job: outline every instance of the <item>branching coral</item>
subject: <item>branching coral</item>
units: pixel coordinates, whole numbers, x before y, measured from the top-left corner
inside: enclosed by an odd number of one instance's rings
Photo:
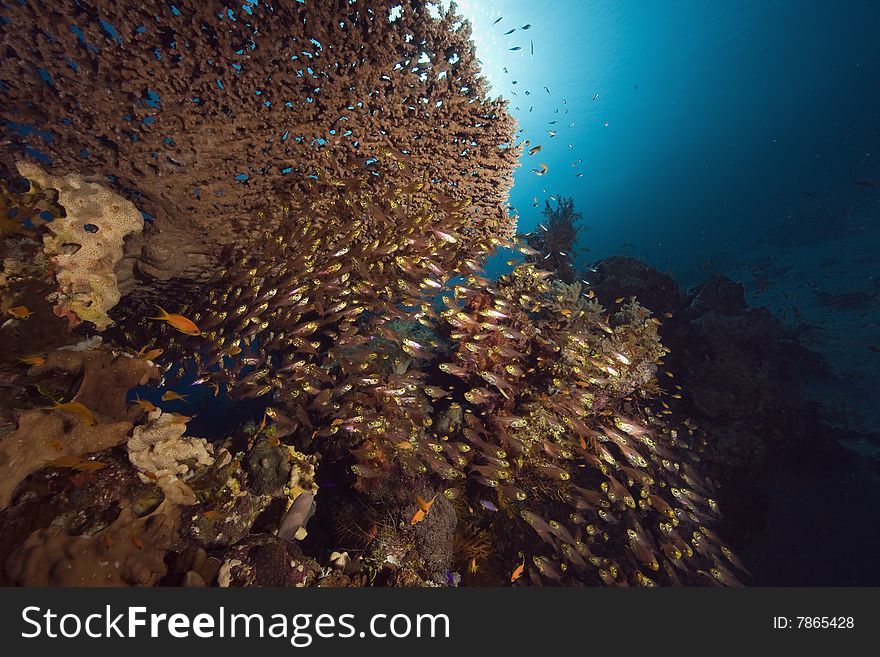
[[[46,157],[53,171],[74,172],[106,178],[158,221],[144,243],[141,272],[160,277],[209,275],[221,247],[287,220],[278,202],[291,193],[320,215],[336,189],[360,185],[371,195],[432,180],[439,186],[412,191],[421,202],[440,192],[449,202],[462,204],[460,228],[472,236],[511,235],[515,229],[505,207],[520,149],[512,147],[515,127],[503,100],[488,100],[468,25],[453,6],[434,15],[427,4],[416,0],[336,0],[318,3],[268,2],[249,5],[246,13],[212,0],[174,8],[159,0],[130,5],[93,0],[89,2],[17,3],[6,8],[2,36],[3,134],[15,147],[3,152],[3,164],[12,169],[11,156]],[[389,219],[380,212],[365,219],[387,229]]]
[[[575,246],[579,231],[585,227],[579,224],[583,214],[574,210],[574,199],[558,196],[556,209],[552,208],[549,200],[545,202],[545,207],[542,212],[545,222],[540,224],[537,229],[524,237],[528,245],[539,253],[528,258],[529,261],[538,263],[541,268],[554,272],[564,283],[571,283],[575,280],[574,257]]]

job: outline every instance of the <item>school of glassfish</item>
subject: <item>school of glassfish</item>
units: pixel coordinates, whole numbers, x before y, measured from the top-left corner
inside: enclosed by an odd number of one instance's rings
[[[202,307],[188,306],[122,325],[125,336],[164,366],[162,401],[187,401],[181,385],[210,386],[236,400],[272,396],[260,428],[317,451],[341,444],[355,462],[349,467],[354,492],[374,497],[397,482],[419,482],[435,493],[415,498],[415,512],[404,523],[414,529],[431,522],[434,500],[441,495],[452,502],[461,522],[492,532],[502,523],[518,528],[519,543],[495,548],[491,559],[506,562],[509,583],[637,585],[738,584],[744,567],[710,528],[719,517],[710,482],[700,477],[694,450],[703,438],[692,428],[674,422],[656,377],[665,351],[656,332],[662,323],[634,299],[616,299],[616,310],[605,311],[581,283],[566,285],[533,262],[520,262],[511,273],[493,282],[480,274],[485,257],[499,246],[531,259],[537,252],[519,239],[475,238],[468,234],[467,204],[435,191],[432,203],[416,202],[411,192],[428,184],[421,181],[378,198],[364,194],[355,181],[314,182],[344,190],[328,219],[310,219],[308,202],[284,210],[300,218],[255,244],[224,271]],[[473,556],[467,568],[472,573],[488,568],[484,556]],[[364,220],[369,215],[384,217],[386,230]],[[138,398],[145,411],[153,405]]]

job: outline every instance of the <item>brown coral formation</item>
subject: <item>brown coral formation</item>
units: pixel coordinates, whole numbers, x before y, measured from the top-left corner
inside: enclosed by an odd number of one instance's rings
[[[55,408],[36,408],[23,412],[17,419],[17,429],[0,440],[0,466],[4,475],[0,480],[0,509],[8,505],[19,482],[33,472],[52,463],[101,451],[124,442],[132,426],[131,408],[126,408],[125,397],[127,390],[136,385],[146,383],[155,373],[155,366],[145,361],[102,350],[77,351],[68,349],[54,351],[46,356],[46,363],[31,369],[32,374],[54,370],[59,370],[82,380],[73,400],[88,409],[94,417],[94,425],[78,414]]]
[[[150,515],[142,518],[135,518],[130,507],[124,507],[119,516],[110,526],[94,536],[69,536],[61,527],[53,526],[33,532],[19,549],[9,556],[5,565],[7,577],[17,585],[34,586],[154,586],[167,570],[164,561],[165,554],[175,540],[179,513],[173,506],[163,505]]]
[[[50,171],[96,176],[111,182],[157,220],[143,243],[141,272],[160,277],[205,275],[222,246],[286,217],[273,211],[254,224],[255,213],[284,198],[313,197],[317,207],[338,188],[360,185],[371,193],[431,181],[463,209],[460,228],[472,235],[504,235],[514,231],[505,206],[519,152],[512,144],[514,126],[503,101],[487,99],[468,26],[453,7],[436,17],[424,2],[393,1],[254,4],[247,13],[214,1],[187,5],[173,11],[167,3],[152,0],[134,6],[108,2],[17,3],[7,8],[0,76],[5,83],[1,119],[35,126],[33,132],[3,130],[14,147],[50,157]],[[433,188],[414,190],[417,200],[433,199]],[[14,148],[4,151],[2,164],[12,169]],[[373,215],[366,220],[386,226],[387,219]]]
[[[271,537],[259,537],[243,542],[228,552],[217,574],[219,587],[256,587],[269,586],[298,587],[315,586],[323,570],[315,561],[304,556],[298,546],[294,543],[282,541]]]
[[[83,404],[94,413],[110,418],[134,420],[137,410],[126,402],[126,392],[136,385],[144,385],[156,376],[158,371],[155,365],[148,361],[99,347],[102,341],[98,338],[84,341],[76,345],[51,351],[44,356],[45,362],[30,368],[29,375],[36,376],[46,372],[59,371],[64,372],[76,378],[78,386],[74,400]]]
[[[519,566],[518,583],[572,585],[737,584],[737,559],[711,529],[719,517],[712,484],[698,473],[692,432],[667,416],[655,377],[667,351],[658,337],[658,318],[636,301],[601,305],[579,285],[557,281],[537,263],[524,264],[495,283],[481,274],[487,256],[499,245],[536,253],[508,238],[515,229],[504,207],[519,148],[512,145],[513,124],[502,102],[487,100],[466,22],[419,1],[256,4],[243,14],[211,2],[178,9],[150,0],[132,9],[98,1],[9,7],[7,19],[34,32],[34,48],[3,35],[6,54],[0,72],[9,87],[2,117],[45,124],[63,115],[70,123],[56,138],[33,142],[42,132],[12,131],[9,138],[16,147],[43,148],[51,158],[50,170],[104,178],[156,218],[147,233],[127,243],[119,267],[127,291],[139,276],[154,279],[110,311],[118,325],[105,338],[161,351],[162,386],[185,382],[194,400],[266,409],[261,423],[229,428],[218,459],[172,415],[156,410],[132,433],[126,466],[131,481],[161,486],[176,536],[173,581],[201,584],[309,586],[328,582],[401,585],[457,585],[464,567],[473,581],[506,585]],[[105,533],[74,537],[42,525],[9,560],[8,577],[23,583],[39,581],[40,568],[58,572],[57,583],[83,582],[78,563],[92,564],[138,521],[124,514]],[[102,400],[85,356],[52,354],[31,372],[85,373],[76,401],[93,405],[98,430],[113,416],[119,424],[99,449],[116,445],[132,425],[122,397]],[[117,569],[97,568],[100,582],[157,583],[165,572],[154,557],[170,549],[163,529],[144,526],[152,546],[145,563],[120,549]],[[569,265],[577,215],[568,201],[555,210],[553,232],[539,247],[562,253],[558,265]],[[199,331],[180,332],[166,322],[145,322],[143,308],[162,291]],[[86,431],[80,417],[56,408],[25,413],[64,422],[57,431]],[[38,428],[33,422],[15,432],[20,450]],[[46,464],[42,453],[18,473],[18,478]],[[109,380],[116,394],[132,385],[124,378]],[[321,567],[317,555],[329,555],[332,567]]]

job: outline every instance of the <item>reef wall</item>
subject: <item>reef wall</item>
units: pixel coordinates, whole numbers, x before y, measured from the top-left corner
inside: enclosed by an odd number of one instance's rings
[[[658,374],[667,350],[658,331],[662,321],[638,300],[599,303],[594,292],[525,261],[496,282],[482,275],[487,256],[501,245],[534,259],[539,250],[518,241],[505,202],[519,151],[504,101],[487,99],[467,24],[455,12],[412,0],[405,2],[258,3],[236,12],[215,1],[181,8],[157,1],[124,8],[108,2],[24,3],[7,8],[0,73],[8,100],[3,107],[4,165],[35,158],[51,173],[107,183],[151,216],[141,236],[129,240],[115,268],[124,298],[106,313],[116,324],[102,333],[115,357],[156,374],[159,380],[130,396],[131,381],[110,381],[120,421],[109,440],[52,460],[51,443],[10,480],[0,518],[5,578],[17,584],[94,583],[87,565],[113,558],[95,574],[104,583],[219,585],[454,585],[458,584],[659,585],[738,584],[742,565],[713,527],[720,517],[713,483],[693,455],[701,437],[663,406]],[[44,344],[29,342],[27,352],[4,354],[4,385],[16,390],[15,405],[3,402],[2,448],[21,444],[34,433],[28,419],[51,417],[60,433],[101,429],[100,400],[82,398],[76,375]],[[234,418],[209,447],[188,424],[225,406]],[[574,206],[568,201],[557,210],[560,241],[536,246],[555,250],[574,243]],[[10,237],[16,257],[56,227],[40,225]],[[14,305],[2,330],[21,334],[36,317]],[[141,557],[116,539],[134,527],[143,532]],[[46,580],[44,570],[61,561],[72,576]],[[33,271],[12,267],[9,282],[21,285]],[[75,328],[84,334],[105,327],[102,317]],[[86,344],[83,358],[100,358],[97,344]]]

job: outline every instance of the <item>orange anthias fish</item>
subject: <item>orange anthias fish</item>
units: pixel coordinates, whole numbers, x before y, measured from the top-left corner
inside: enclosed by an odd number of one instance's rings
[[[99,461],[93,461],[85,459],[79,456],[65,456],[50,462],[49,465],[58,468],[68,468],[83,472],[92,472],[105,468],[106,464]]]
[[[92,427],[96,426],[97,422],[91,411],[86,406],[79,402],[73,401],[62,403],[52,399],[53,409],[57,409],[62,411],[79,415],[83,420],[87,426]]]
[[[185,403],[187,395],[183,395],[171,390],[169,390],[162,394],[161,400],[166,401],[184,401]]]
[[[166,321],[177,330],[182,333],[193,336],[197,336],[201,335],[201,331],[196,324],[189,319],[179,314],[169,314],[164,309],[157,305],[159,312],[158,316],[147,318],[153,320]]]
[[[32,313],[26,306],[18,306],[10,308],[7,312],[17,319],[24,320],[28,319]]]
[[[154,404],[148,400],[143,400],[137,395],[134,403],[138,404],[144,411],[149,412],[156,410],[157,407]]]
[[[417,498],[417,502],[420,509],[427,513],[430,509],[433,504],[436,498],[436,494],[430,501],[426,501],[418,495]]]
[[[141,348],[137,354],[137,357],[146,360],[153,360],[162,354],[164,350],[160,348],[152,349],[147,352],[146,347]]]
[[[427,501],[417,495],[417,501],[419,508],[412,517],[410,525],[414,525],[421,521],[425,518],[434,502],[436,495],[431,500]]]
[[[524,562],[516,567],[513,571],[511,575],[511,584],[520,578],[524,570]]]

